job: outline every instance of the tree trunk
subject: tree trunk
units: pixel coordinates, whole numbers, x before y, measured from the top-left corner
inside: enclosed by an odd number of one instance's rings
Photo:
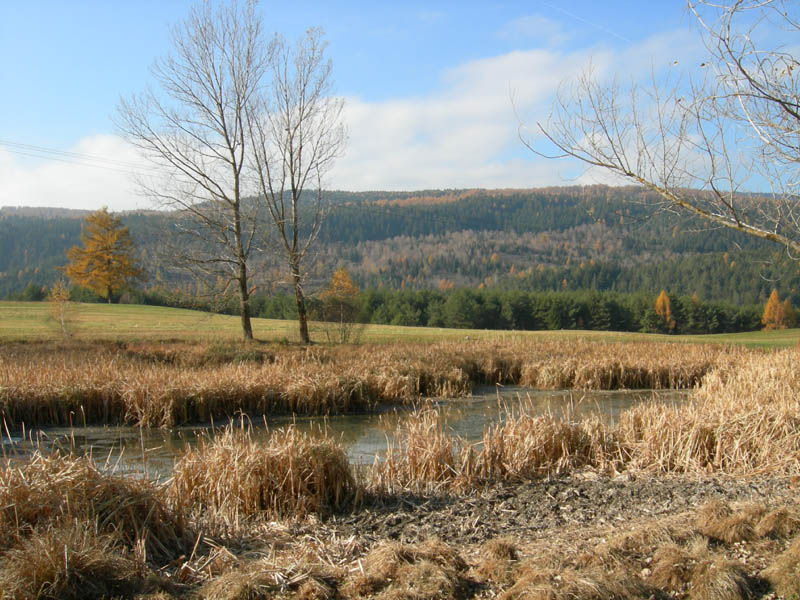
[[[110,305],[112,302],[112,290],[110,286],[108,287],[107,288],[107,301]]]
[[[249,299],[249,291],[247,287],[247,267],[245,262],[240,262],[238,279],[240,300],[240,309],[242,329],[243,340],[248,341],[253,339],[253,335],[251,323]]]
[[[308,319],[304,296],[301,284],[301,278],[298,270],[293,268],[292,273],[298,316],[300,337],[302,343],[307,345],[311,343],[308,328]]]

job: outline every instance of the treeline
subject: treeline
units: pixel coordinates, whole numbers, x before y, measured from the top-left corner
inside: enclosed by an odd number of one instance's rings
[[[353,301],[354,321],[364,323],[427,327],[506,330],[586,330],[685,334],[730,333],[759,330],[762,326],[763,304],[738,305],[726,302],[700,300],[697,296],[667,296],[668,308],[666,313],[657,307],[657,295],[642,293],[631,294],[587,291],[537,292],[491,289],[477,290],[462,288],[453,290],[370,290],[359,293]],[[239,304],[235,298],[205,299],[162,289],[126,290],[113,299],[118,302],[192,309],[232,315],[238,314]],[[253,317],[279,319],[297,319],[296,304],[291,294],[256,294],[250,299]],[[30,284],[23,292],[12,296],[16,300],[39,301],[47,300],[47,287]],[[103,298],[84,288],[71,286],[69,300],[77,302],[106,302]],[[308,299],[311,317],[318,320],[323,311],[319,296]]]
[[[547,292],[588,290],[654,294],[665,288],[677,295],[695,294],[704,299],[721,299],[738,304],[764,303],[773,287],[795,304],[800,304],[800,272],[797,262],[784,257],[776,246],[741,233],[719,230],[708,232],[706,223],[663,213],[650,214],[643,201],[647,192],[633,187],[590,186],[525,190],[432,190],[416,192],[331,192],[332,208],[307,267],[306,288],[312,293],[322,290],[334,270],[344,266],[361,289],[444,290],[463,288],[498,288],[504,291]],[[55,267],[66,264],[65,250],[79,242],[80,219],[55,213],[49,218],[36,212],[0,210],[0,298],[17,297],[53,283],[61,276]],[[177,213],[147,213],[124,214],[123,221],[135,239],[137,260],[146,272],[145,287],[180,290],[184,295],[199,295],[203,284],[170,264],[171,244],[180,239]],[[257,275],[252,284],[264,293],[281,293],[285,288],[285,267],[276,254],[258,250],[251,255],[250,271]]]
[[[738,305],[722,302],[705,302],[694,296],[679,296],[669,299],[668,314],[656,309],[656,295],[584,291],[568,292],[536,292],[462,289],[447,291],[419,290],[370,290],[360,294],[355,301],[358,320],[365,323],[413,326],[509,330],[558,330],[562,329],[694,334],[707,333],[727,333],[756,330],[761,327],[762,305]],[[257,296],[253,300],[254,315],[265,318],[288,319],[296,318],[292,297],[288,295]]]

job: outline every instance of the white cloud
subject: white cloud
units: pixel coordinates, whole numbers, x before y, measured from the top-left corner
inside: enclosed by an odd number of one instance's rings
[[[37,152],[10,146],[0,146],[0,206],[40,206],[85,209],[97,209],[107,205],[111,210],[124,210],[149,207],[146,201],[136,195],[131,175],[134,165],[138,163],[136,152],[121,138],[111,135],[98,135],[82,139],[74,146],[63,152]],[[11,149],[26,153],[11,152]],[[35,153],[39,158],[29,156]]]
[[[493,188],[561,185],[605,177],[600,174],[585,174],[573,164],[539,158],[523,147],[518,137],[519,122],[514,110],[529,127],[533,142],[538,143],[535,124],[546,119],[560,82],[581,72],[590,63],[601,78],[616,72],[624,78],[646,79],[652,67],[675,62],[692,66],[701,63],[702,49],[690,31],[658,35],[620,52],[602,48],[562,51],[551,48],[520,50],[459,65],[442,74],[440,88],[430,95],[371,102],[349,98],[344,112],[350,135],[346,153],[330,173],[326,184],[332,188],[357,191],[476,187]],[[113,210],[151,207],[147,200],[138,196],[127,165],[139,162],[135,151],[116,135],[99,135],[85,138],[68,150],[79,157],[54,156],[96,166],[34,159],[9,152],[8,147],[0,146],[0,205],[55,206],[94,209],[106,205]],[[90,161],[83,156],[100,157],[112,162]]]
[[[523,147],[518,136],[519,122],[515,111],[528,127],[528,132],[536,142],[536,123],[547,119],[555,95],[561,82],[577,75],[590,64],[600,78],[617,74],[623,79],[647,79],[651,71],[675,62],[699,64],[702,48],[690,32],[675,32],[654,36],[621,52],[598,48],[563,52],[552,49],[522,50],[466,63],[443,73],[441,88],[432,95],[379,102],[366,102],[356,98],[348,98],[345,115],[350,135],[347,153],[335,166],[329,178],[333,188],[349,190],[390,189],[405,190],[458,187],[533,187],[573,183],[582,172],[573,165],[537,158]]]

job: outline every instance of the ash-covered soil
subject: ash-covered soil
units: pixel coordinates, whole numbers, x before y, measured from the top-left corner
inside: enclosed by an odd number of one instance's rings
[[[795,495],[797,491],[788,477],[764,477],[755,479],[664,477],[621,475],[613,478],[589,473],[569,476],[548,477],[516,484],[497,484],[467,495],[445,494],[415,495],[401,494],[382,499],[368,498],[363,506],[351,514],[333,516],[313,528],[318,536],[321,528],[331,535],[362,538],[364,542],[391,540],[406,543],[419,542],[433,537],[457,546],[475,545],[496,537],[509,536],[522,540],[536,540],[553,531],[591,526],[624,527],[627,522],[679,513],[699,507],[710,500],[749,501],[770,504]]]

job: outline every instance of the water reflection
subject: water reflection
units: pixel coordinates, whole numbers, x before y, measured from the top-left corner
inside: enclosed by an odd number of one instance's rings
[[[177,427],[169,430],[116,427],[45,428],[10,438],[3,436],[3,453],[23,457],[37,447],[46,449],[59,448],[81,452],[90,452],[95,461],[118,472],[134,472],[161,479],[168,477],[176,457],[203,436],[213,435],[215,430],[211,425]],[[614,423],[622,411],[644,401],[681,402],[689,395],[684,391],[606,391],[602,392],[542,391],[519,387],[477,388],[470,398],[454,400],[434,400],[428,401],[443,410],[449,430],[471,441],[479,439],[487,426],[502,420],[503,416],[521,405],[535,413],[578,419],[595,413],[608,423]],[[345,446],[351,461],[358,464],[372,463],[384,450],[402,413],[392,409],[376,413],[343,415],[328,418],[312,417],[293,417],[271,418],[262,423],[237,420],[235,426],[251,426],[255,438],[266,438],[271,430],[293,423],[301,430],[312,433],[327,431]]]

